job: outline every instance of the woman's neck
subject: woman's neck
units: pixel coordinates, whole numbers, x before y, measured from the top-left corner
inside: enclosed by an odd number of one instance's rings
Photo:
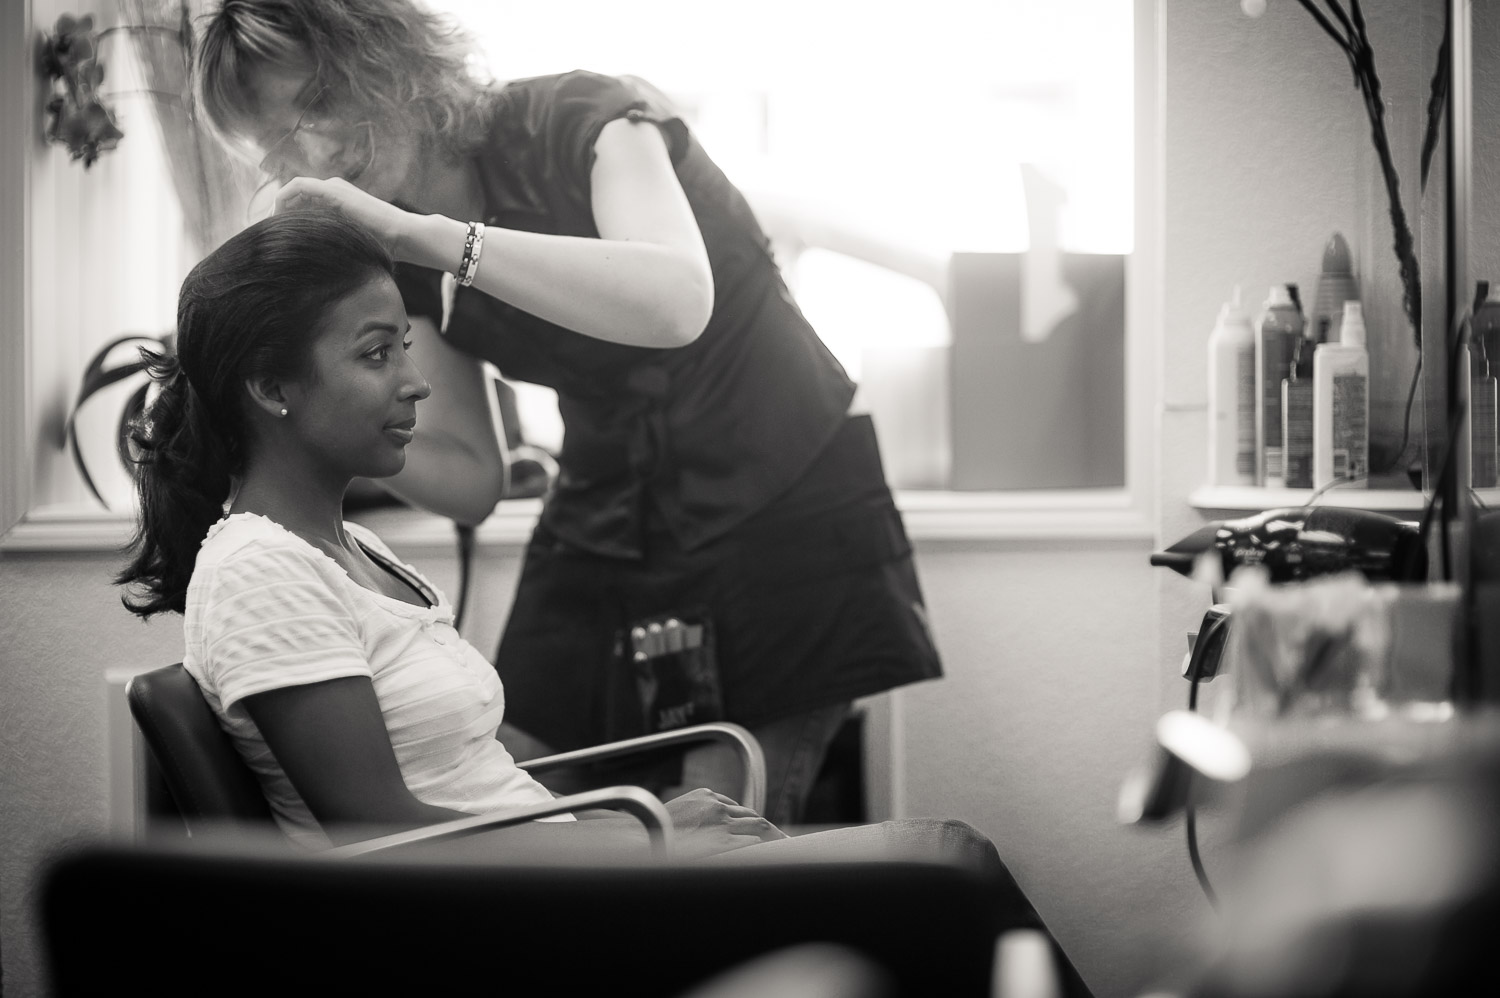
[[[248,468],[239,484],[229,509],[229,513],[248,512],[263,515],[307,540],[347,548],[348,542],[343,527],[342,502],[348,483],[340,487],[324,482],[309,482],[285,469],[273,470]]]

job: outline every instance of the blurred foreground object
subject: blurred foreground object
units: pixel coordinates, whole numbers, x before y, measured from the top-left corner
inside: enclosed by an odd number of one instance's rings
[[[1452,716],[1452,686],[1460,636],[1460,589],[1451,583],[1372,585],[1356,571],[1282,586],[1271,585],[1263,568],[1237,572],[1229,597],[1235,624],[1229,653],[1233,683],[1232,709],[1237,720],[1256,722],[1298,714],[1349,714],[1373,720],[1398,712],[1417,720],[1445,720]]]
[[[1245,777],[1251,766],[1250,753],[1238,736],[1221,726],[1191,711],[1175,710],[1162,715],[1156,726],[1156,748],[1151,762],[1132,771],[1122,787],[1117,805],[1117,818],[1121,823],[1132,824],[1161,821],[1172,817],[1188,806],[1219,795],[1223,787],[1236,783]]]
[[[747,962],[684,994],[679,998],[892,998],[894,991],[888,976],[876,964],[845,947],[812,943],[783,950]]]
[[[996,898],[1007,886],[979,870],[953,862],[789,861],[740,865],[557,861],[531,853],[525,861],[499,862],[462,843],[402,849],[399,854],[338,860],[295,852],[283,839],[202,836],[184,842],[136,847],[98,844],[59,855],[48,865],[39,893],[54,987],[57,996],[109,993],[374,994],[472,993],[675,996],[749,960],[812,941],[855,951],[890,983],[889,997],[988,996],[997,941],[1006,925]],[[391,938],[394,912],[401,945],[372,947],[370,941]],[[265,926],[277,927],[268,945]]]
[[[1266,744],[1247,783],[1233,857],[1221,882],[1223,903],[1219,948],[1187,994],[1204,998],[1284,998],[1500,994],[1500,964],[1492,954],[1500,916],[1500,719],[1489,714],[1436,725],[1408,721],[1284,724],[1276,745]]]

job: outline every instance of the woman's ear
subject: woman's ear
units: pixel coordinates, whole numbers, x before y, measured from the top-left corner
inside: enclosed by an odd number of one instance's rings
[[[273,417],[280,418],[288,414],[286,395],[282,383],[277,379],[269,377],[259,377],[246,380],[245,387],[253,405]]]

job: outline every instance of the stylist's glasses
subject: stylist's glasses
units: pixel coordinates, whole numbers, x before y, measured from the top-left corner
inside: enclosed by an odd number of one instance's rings
[[[283,182],[297,175],[340,176],[352,182],[367,169],[374,156],[373,126],[371,122],[363,121],[352,124],[339,121],[330,114],[324,100],[329,88],[325,85],[318,90],[302,109],[294,126],[268,148],[258,167],[265,176]]]

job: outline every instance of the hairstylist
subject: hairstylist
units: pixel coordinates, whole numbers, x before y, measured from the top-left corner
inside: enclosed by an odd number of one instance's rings
[[[401,264],[398,281],[412,321],[413,357],[434,386],[422,427],[391,489],[414,503],[469,523],[484,518],[497,500],[502,476],[476,357],[493,362],[506,376],[555,388],[565,426],[560,477],[532,538],[495,663],[515,703],[511,723],[558,751],[722,714],[754,730],[767,754],[770,820],[795,822],[826,749],[854,698],[940,674],[905,533],[885,482],[871,421],[846,413],[855,387],[792,302],[749,206],[655,92],[639,82],[580,71],[492,85],[476,80],[464,35],[408,0],[228,0],[203,24],[196,69],[199,99],[210,123],[229,141],[254,148],[266,172],[285,182],[277,206],[330,203],[375,232]],[[687,716],[653,709],[665,685],[632,663],[683,645],[700,644],[685,675]],[[711,783],[729,761],[706,749],[689,754],[683,784]],[[639,638],[679,624],[677,645]]]

